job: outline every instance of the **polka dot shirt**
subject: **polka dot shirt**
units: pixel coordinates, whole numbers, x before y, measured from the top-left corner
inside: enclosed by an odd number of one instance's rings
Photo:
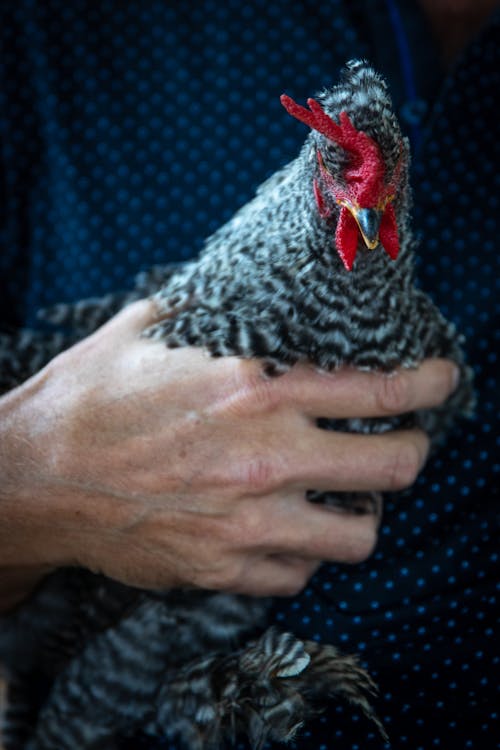
[[[382,689],[376,706],[396,749],[500,748],[498,619],[499,615],[499,401],[497,384],[500,292],[498,239],[499,151],[498,113],[499,69],[499,19],[497,13],[447,74],[443,72],[422,17],[412,2],[271,2],[146,0],[141,3],[19,0],[1,4],[0,120],[2,193],[0,224],[1,321],[4,326],[36,325],[35,311],[42,306],[128,287],[139,269],[196,255],[206,237],[252,196],[257,185],[297,153],[305,129],[289,119],[278,101],[283,90],[300,101],[336,81],[339,68],[350,57],[368,57],[388,79],[402,123],[413,142],[414,223],[419,237],[419,282],[466,336],[468,357],[476,372],[479,405],[475,419],[460,426],[430,463],[412,490],[387,500],[378,548],[370,560],[358,566],[324,565],[300,596],[277,601],[273,616],[279,625],[305,637],[332,643],[359,655]],[[380,750],[384,743],[365,719],[344,705],[336,705],[305,728],[294,746],[301,750]],[[154,747],[174,747],[159,740]]]

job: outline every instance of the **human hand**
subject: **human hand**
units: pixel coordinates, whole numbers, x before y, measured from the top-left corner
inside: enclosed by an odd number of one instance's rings
[[[94,334],[54,359],[43,371],[3,399],[4,459],[10,467],[3,505],[1,564],[43,570],[64,565],[81,565],[132,585],[153,588],[194,586],[261,595],[294,593],[303,587],[322,559],[355,563],[368,557],[377,541],[378,515],[350,516],[305,501],[306,490],[345,491],[398,490],[411,484],[426,460],[429,440],[419,429],[367,436],[319,430],[315,419],[381,416],[439,405],[452,391],[453,365],[442,360],[425,361],[419,369],[388,376],[346,370],[323,374],[301,364],[277,379],[264,377],[261,363],[232,357],[213,359],[197,348],[171,349],[138,335],[154,318],[152,302],[144,301],[130,306]]]

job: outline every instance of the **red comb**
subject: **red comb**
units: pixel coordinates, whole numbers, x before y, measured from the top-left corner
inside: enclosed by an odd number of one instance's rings
[[[385,169],[381,153],[377,144],[372,138],[362,131],[356,129],[346,112],[342,111],[339,116],[340,125],[336,123],[330,116],[325,113],[321,105],[315,100],[311,98],[307,100],[308,109],[298,104],[284,93],[281,97],[281,102],[289,114],[318,132],[350,153],[354,157],[355,163],[345,171],[348,181],[358,183],[357,197],[360,203],[369,204],[377,199]]]
[[[282,104],[290,115],[334,141],[343,146],[339,141],[342,137],[342,128],[337,124],[325,113],[320,104],[310,97],[306,102],[310,108],[309,110],[297,103],[284,93],[280,98]]]

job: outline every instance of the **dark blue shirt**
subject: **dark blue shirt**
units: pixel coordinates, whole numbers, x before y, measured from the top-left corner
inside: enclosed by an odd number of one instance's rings
[[[499,19],[497,14],[445,74],[422,16],[411,1],[307,2],[172,2],[152,0],[140,3],[9,0],[2,4],[0,30],[3,48],[0,78],[1,197],[0,240],[1,321],[4,326],[35,325],[38,307],[128,287],[137,271],[153,264],[193,257],[206,237],[253,195],[256,185],[296,154],[304,138],[304,127],[291,121],[278,103],[283,90],[300,101],[335,82],[340,66],[349,58],[367,56],[389,80],[401,122],[413,141],[414,222],[419,238],[419,273],[421,284],[467,337],[466,351],[477,376],[478,407],[475,419],[459,426],[410,492],[387,502],[378,548],[371,560],[359,566],[324,565],[301,596],[277,602],[273,615],[280,625],[306,637],[332,642],[361,656],[382,688],[378,708],[396,749],[499,748],[498,705],[499,492],[497,355],[499,330],[498,166]],[[344,707],[333,705],[330,712],[307,726],[296,746],[318,750],[370,750],[383,744],[367,722]]]

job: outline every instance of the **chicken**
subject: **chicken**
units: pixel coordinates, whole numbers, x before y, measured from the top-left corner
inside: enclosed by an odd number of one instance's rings
[[[389,372],[398,367],[414,367],[427,356],[445,356],[458,362],[462,383],[443,407],[404,417],[428,431],[435,443],[446,433],[455,418],[473,407],[472,381],[454,328],[413,283],[414,243],[410,227],[409,148],[394,115],[385,83],[364,61],[349,62],[339,84],[301,106],[285,95],[281,99],[287,112],[311,128],[299,156],[265,182],[252,200],[210,238],[199,258],[182,266],[159,268],[141,276],[136,289],[129,294],[54,308],[45,317],[81,335],[90,333],[124,303],[153,292],[159,321],[143,333],[171,347],[189,345],[204,347],[214,356],[261,357],[267,377],[274,377],[301,360],[328,371],[346,365]],[[335,647],[302,640],[266,626],[269,601],[211,592],[140,592],[79,569],[54,573],[15,616],[5,619],[0,630],[0,654],[10,669],[11,717],[6,740],[7,749],[54,750],[119,747],[119,738],[137,732],[172,737],[180,735],[190,750],[219,746],[243,732],[257,749],[268,739],[287,741],[332,698],[345,699],[365,713],[385,733],[369,702],[376,686],[354,656],[341,654]],[[324,428],[371,432],[398,428],[402,418],[320,422]],[[363,499],[310,490],[310,500],[341,505],[354,512],[363,512]],[[44,344],[25,336],[17,351],[35,353],[38,368]],[[45,692],[43,701],[32,701],[34,680],[39,680]],[[53,355],[54,337],[47,344],[47,356]],[[25,374],[34,368],[28,364],[16,370]]]

